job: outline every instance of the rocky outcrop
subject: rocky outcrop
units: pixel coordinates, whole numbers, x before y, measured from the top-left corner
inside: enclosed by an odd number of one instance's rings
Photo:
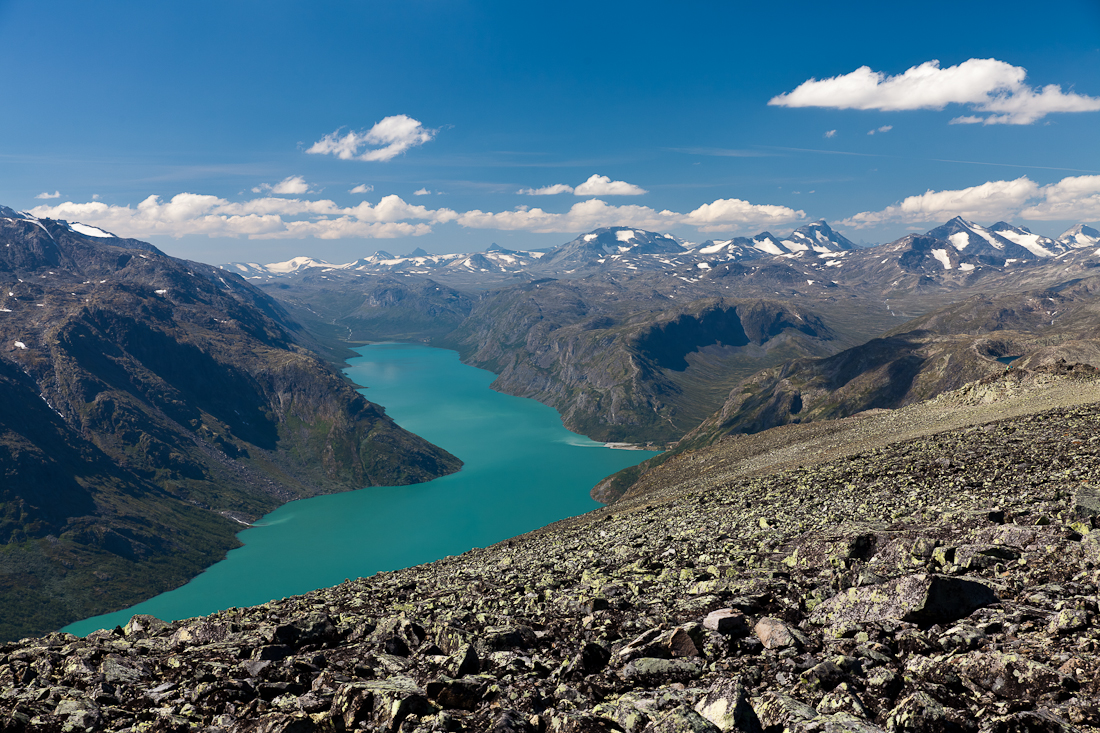
[[[481,550],[259,606],[166,624],[147,617],[81,639],[60,633],[0,646],[0,718],[8,729],[303,731],[770,731],[1100,731],[1099,523],[1089,509],[1100,472],[1100,405],[1090,403],[927,436],[821,464],[728,481],[707,477],[664,494],[653,493]]]
[[[731,384],[764,366],[798,356],[830,354],[842,347],[836,334],[812,310],[767,300],[707,298],[681,304],[653,290],[637,290],[615,282],[542,281],[485,295],[447,341],[459,349],[464,361],[499,374],[492,387],[505,393],[534,398],[559,410],[566,427],[597,440],[664,443],[682,436],[720,405]]]

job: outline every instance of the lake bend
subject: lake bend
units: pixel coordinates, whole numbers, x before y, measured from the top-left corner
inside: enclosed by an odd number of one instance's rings
[[[599,507],[587,493],[601,478],[651,457],[655,452],[611,449],[564,429],[557,411],[534,400],[501,394],[490,389],[493,373],[460,363],[456,352],[411,344],[381,343],[356,348],[361,356],[349,359],[346,373],[368,399],[385,407],[398,424],[458,456],[465,463],[460,472],[425,483],[399,487],[372,487],[291,502],[273,511],[239,534],[242,545],[185,585],[123,610],[72,623],[63,630],[80,635],[126,623],[136,613],[150,614],[167,621],[209,614],[226,608],[252,605],[337,584],[345,580],[415,565],[482,547]]]

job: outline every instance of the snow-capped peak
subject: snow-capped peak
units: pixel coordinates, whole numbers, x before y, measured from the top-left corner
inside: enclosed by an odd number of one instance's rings
[[[1100,231],[1083,223],[1079,223],[1061,234],[1058,238],[1058,241],[1068,247],[1073,248],[1088,247],[1100,244]]]

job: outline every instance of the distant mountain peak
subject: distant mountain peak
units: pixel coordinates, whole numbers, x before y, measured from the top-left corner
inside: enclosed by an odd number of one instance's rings
[[[1058,241],[1068,247],[1072,248],[1087,247],[1100,245],[1100,231],[1083,223],[1079,223],[1064,232],[1058,237]]]

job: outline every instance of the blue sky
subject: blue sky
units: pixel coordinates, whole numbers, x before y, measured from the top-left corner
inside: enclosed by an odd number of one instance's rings
[[[828,3],[594,2],[324,1],[171,2],[0,0],[0,60],[6,94],[0,109],[0,203],[140,237],[175,255],[212,262],[281,260],[301,253],[341,262],[375,251],[467,251],[495,243],[514,248],[553,246],[598,225],[621,224],[673,232],[693,241],[772,230],[778,234],[823,217],[854,240],[886,241],[960,215],[988,224],[1002,218],[1054,236],[1073,223],[1100,220],[1100,1],[1070,0],[1044,6],[1020,2]]]

